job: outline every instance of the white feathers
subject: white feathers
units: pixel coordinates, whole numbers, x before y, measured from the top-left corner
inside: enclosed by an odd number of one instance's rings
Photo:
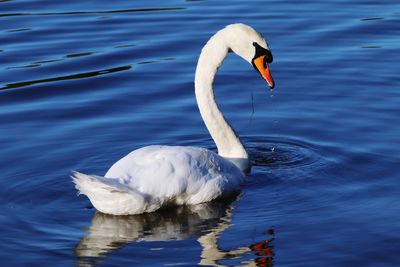
[[[83,174],[75,171],[71,176],[79,193],[87,196],[96,209],[104,213],[118,215],[136,214],[154,211],[160,207],[156,199],[149,201],[146,199],[144,194],[137,192],[132,188],[130,188],[118,183],[118,180],[114,179],[108,179],[103,177]]]
[[[99,211],[113,215],[135,214],[154,211],[164,206],[170,205],[197,204],[214,200],[222,197],[226,197],[238,191],[244,175],[234,164],[226,160],[215,153],[206,149],[193,147],[169,146],[148,146],[134,151],[129,154],[114,164],[104,177],[88,175],[76,172],[72,176],[73,180],[81,194],[85,194]]]
[[[251,63],[254,56],[254,49],[253,42],[255,42],[266,49],[270,50],[269,49],[268,45],[262,36],[256,31],[251,27],[247,25],[239,23],[235,23],[237,24],[232,24],[227,26],[219,32],[223,34],[227,44],[232,51],[236,54],[241,57],[248,62]]]
[[[80,173],[73,173],[72,177],[77,189],[89,198],[95,208],[104,213],[119,215],[151,212],[168,205],[197,204],[228,196],[239,190],[240,183],[244,180],[244,172],[250,170],[250,165],[247,153],[239,138],[226,120],[216,104],[212,85],[218,68],[222,63],[230,49],[250,63],[255,54],[254,41],[268,50],[266,42],[255,30],[245,24],[232,24],[216,33],[203,48],[198,61],[195,78],[195,86],[196,98],[201,115],[218,149],[218,154],[202,148],[174,146],[150,146],[135,150],[114,164],[109,170],[104,177],[87,175]]]

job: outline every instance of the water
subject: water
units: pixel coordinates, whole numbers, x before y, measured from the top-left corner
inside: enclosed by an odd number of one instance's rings
[[[87,1],[34,1],[2,0],[0,4],[0,174],[0,261],[2,266],[193,266],[199,264],[213,266],[399,266],[400,238],[399,136],[400,88],[398,64],[400,60],[400,5],[395,1],[276,1],[98,1],[91,3]],[[253,169],[238,198],[192,207],[180,207],[145,215],[117,217],[97,213],[85,197],[78,197],[69,177],[72,170],[102,175],[117,160],[132,150],[150,144],[193,145],[216,149],[198,114],[194,98],[193,79],[196,61],[202,45],[215,31],[232,22],[248,23],[264,34],[273,52],[274,62],[270,67],[276,82],[276,89],[271,94],[252,66],[230,54],[216,78],[216,96],[222,109],[245,143],[253,159]]]

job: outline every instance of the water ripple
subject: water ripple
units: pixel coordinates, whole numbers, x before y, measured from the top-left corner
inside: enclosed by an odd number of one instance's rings
[[[19,32],[32,30],[29,28],[19,28],[17,29],[13,29],[6,31],[11,33],[12,32]]]
[[[83,53],[79,53],[69,54],[64,57],[69,58],[79,57],[88,56],[94,54],[94,52],[81,52]]]
[[[76,79],[87,78],[105,74],[128,70],[132,68],[131,64],[126,66],[122,66],[103,70],[88,72],[69,75],[50,78],[44,79],[35,80],[13,83],[9,83],[2,87],[0,87],[0,90],[12,89],[17,88],[29,86],[35,84],[53,82],[57,81],[70,80]]]
[[[361,19],[361,21],[365,21],[378,20],[384,20],[384,18],[380,17],[374,17],[372,18],[365,18]]]
[[[134,9],[116,10],[94,11],[81,11],[59,12],[55,12],[33,13],[8,13],[0,14],[0,17],[21,16],[44,16],[65,15],[77,15],[98,14],[112,14],[117,13],[150,12],[171,11],[175,11],[184,10],[187,8],[181,8],[177,7],[175,8],[144,8]]]
[[[268,139],[253,140],[249,142],[246,142],[248,149],[252,157],[252,162],[254,166],[267,166],[270,168],[283,169],[288,168],[301,167],[311,165],[319,161],[322,157],[318,152],[318,150],[310,144],[297,140],[279,139],[272,138]]]

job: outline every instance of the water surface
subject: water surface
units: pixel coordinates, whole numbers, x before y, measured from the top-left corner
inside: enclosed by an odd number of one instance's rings
[[[400,88],[398,65],[400,61],[400,5],[393,1],[268,1],[98,1],[91,3],[76,1],[61,3],[53,1],[10,0],[0,2],[0,203],[0,262],[2,266],[195,266],[399,266],[400,236],[399,136]],[[144,215],[117,217],[97,213],[85,197],[78,197],[69,177],[72,170],[102,175],[117,160],[134,149],[152,144],[192,145],[215,149],[198,113],[194,97],[193,80],[196,61],[202,46],[213,33],[226,25],[240,21],[253,26],[268,39],[275,61],[270,67],[276,82],[276,89],[270,93],[251,65],[232,55],[227,58],[215,81],[216,97],[224,113],[246,144],[254,165],[240,195],[233,199],[191,207],[179,207]]]

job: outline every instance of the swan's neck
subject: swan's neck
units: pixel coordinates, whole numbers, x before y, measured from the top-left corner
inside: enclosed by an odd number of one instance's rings
[[[219,32],[211,38],[203,48],[198,61],[195,78],[195,91],[197,103],[202,117],[208,130],[217,146],[218,152],[220,156],[227,158],[234,162],[240,169],[245,170],[249,168],[248,155],[244,147],[239,138],[232,128],[226,120],[216,104],[213,89],[213,82],[217,71],[227,54],[230,48],[226,42],[223,32]]]

